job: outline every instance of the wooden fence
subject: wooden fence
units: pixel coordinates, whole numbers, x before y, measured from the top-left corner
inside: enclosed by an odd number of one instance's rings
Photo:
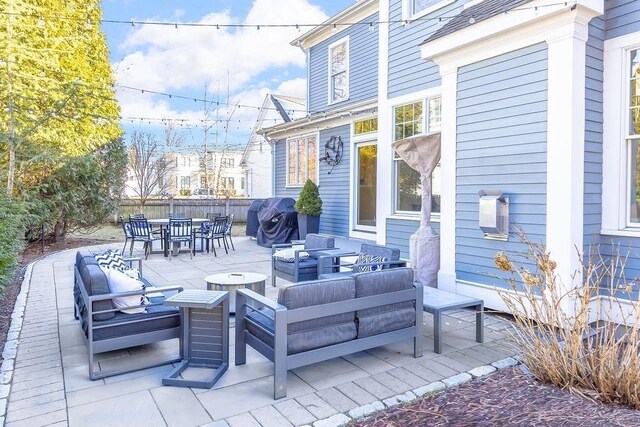
[[[221,215],[234,214],[236,222],[244,223],[247,219],[248,208],[255,199],[240,199],[234,198],[230,199],[204,198],[197,199],[185,198],[179,198],[159,200],[150,200],[146,202],[143,212],[147,218],[166,218],[169,212],[185,213],[187,217],[198,218],[206,218],[209,213],[217,213]],[[120,208],[116,215],[116,220],[120,215],[127,219],[130,214],[141,213],[135,199],[123,199],[120,204]]]

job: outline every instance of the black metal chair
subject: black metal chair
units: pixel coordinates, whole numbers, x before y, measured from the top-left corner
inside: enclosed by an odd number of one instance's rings
[[[211,241],[211,246],[213,250],[215,256],[217,257],[214,240],[217,240],[219,247],[221,239],[224,246],[225,251],[228,255],[228,247],[225,238],[225,230],[227,221],[226,217],[216,217],[213,222],[208,223],[208,232],[206,236],[207,241]]]
[[[169,218],[168,238],[167,241],[169,252],[169,257],[171,261],[173,250],[173,245],[177,245],[179,253],[182,244],[187,242],[191,259],[195,248],[193,227],[191,218],[187,219],[179,219]]]
[[[147,259],[152,249],[152,241],[162,240],[162,236],[153,232],[146,218],[140,218],[136,219],[132,218],[129,223],[131,228],[132,236],[132,240],[130,254],[131,255],[133,251],[133,246],[135,242],[143,242],[144,244],[145,259]]]
[[[226,218],[225,230],[224,234],[226,240],[226,237],[228,237],[232,249],[235,251],[235,248],[232,239],[232,230],[234,218],[234,214],[228,214]]]
[[[130,224],[125,222],[124,217],[120,215],[119,219],[125,236],[125,242],[123,248],[122,253],[124,253],[127,244],[130,239],[131,241],[131,246],[133,246],[133,235]]]

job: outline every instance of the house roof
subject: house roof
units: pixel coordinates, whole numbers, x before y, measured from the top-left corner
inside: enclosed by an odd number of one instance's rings
[[[461,11],[461,12],[450,20],[423,42],[423,44],[440,38],[463,29],[471,26],[475,23],[485,20],[505,12],[516,8],[534,0],[484,0],[479,3]]]
[[[304,99],[296,97],[277,94],[267,94],[264,100],[257,119],[249,139],[244,149],[240,164],[245,163],[250,149],[253,145],[262,143],[263,137],[257,133],[269,122],[277,124],[287,123],[305,116],[306,103]]]

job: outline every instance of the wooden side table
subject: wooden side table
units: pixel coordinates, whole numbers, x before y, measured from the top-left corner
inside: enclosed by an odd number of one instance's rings
[[[236,290],[246,288],[254,291],[264,296],[265,294],[265,283],[267,276],[262,274],[250,272],[233,272],[229,273],[220,273],[211,275],[206,277],[207,289],[221,291],[229,291],[229,313],[235,313]]]
[[[182,311],[182,333],[183,359],[173,372],[163,379],[163,385],[167,385],[184,387],[211,388],[228,368],[229,360],[229,293],[225,291],[186,290],[164,300],[164,305],[180,307]],[[201,380],[185,379],[177,377],[189,367],[208,368],[213,369],[212,375]]]

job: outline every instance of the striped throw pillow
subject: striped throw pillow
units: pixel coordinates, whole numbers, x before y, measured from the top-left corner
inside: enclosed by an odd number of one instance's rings
[[[385,266],[382,264],[375,264],[378,263],[383,263],[387,261],[387,258],[383,256],[377,256],[360,253],[358,259],[355,264],[354,269],[357,272],[368,272],[381,270]],[[360,265],[362,264],[371,264],[369,265]]]
[[[109,268],[121,271],[125,270],[127,267],[122,256],[120,252],[116,250],[108,250],[108,251],[95,255],[95,258],[98,264],[101,268]]]

